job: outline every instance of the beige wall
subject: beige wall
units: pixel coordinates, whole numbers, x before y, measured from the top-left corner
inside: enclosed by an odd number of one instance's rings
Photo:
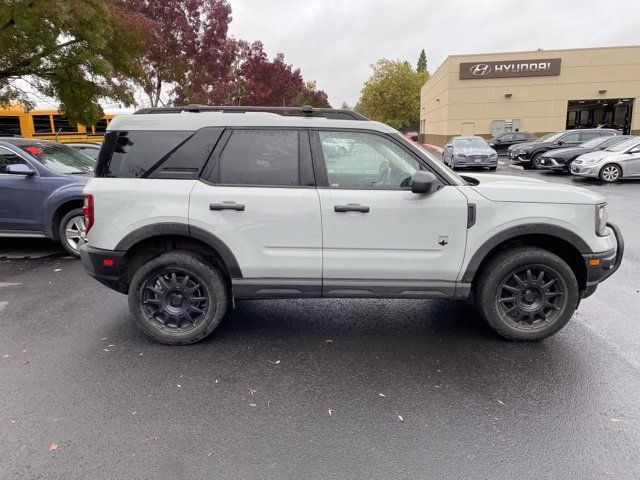
[[[561,130],[566,127],[567,101],[578,100],[635,98],[631,126],[633,134],[640,134],[640,46],[586,49],[539,51],[457,56],[448,57],[421,89],[421,140],[425,143],[432,143],[442,146],[452,136],[469,133],[472,128],[474,134],[490,137],[492,120],[520,119],[522,131],[528,131],[540,134]],[[459,64],[465,62],[538,59],[542,58],[561,58],[561,73],[557,76],[524,77],[459,80]],[[606,94],[600,94],[598,90],[607,90]],[[513,94],[509,99],[504,96],[508,93]]]

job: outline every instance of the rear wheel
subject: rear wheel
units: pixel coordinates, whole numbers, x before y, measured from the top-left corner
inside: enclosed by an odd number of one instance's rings
[[[607,164],[600,170],[599,177],[603,182],[610,183],[614,183],[622,177],[622,170],[618,165],[614,164]]]
[[[560,257],[548,251],[535,247],[519,247],[504,251],[492,258],[480,273],[475,286],[476,299],[479,309],[489,324],[497,333],[509,339],[529,341],[542,339],[552,335],[561,329],[571,318],[577,307],[579,299],[579,288],[573,271]]]
[[[58,226],[58,232],[59,240],[64,249],[70,254],[76,257],[80,257],[78,248],[84,237],[84,229],[85,227],[83,214],[81,208],[73,209],[63,216]]]
[[[218,270],[190,252],[173,251],[160,256],[146,263],[134,274],[129,291],[129,306],[135,323],[148,336],[161,343],[173,345],[184,345],[194,343],[208,336],[219,324],[226,313],[228,302],[228,290],[224,277]]]

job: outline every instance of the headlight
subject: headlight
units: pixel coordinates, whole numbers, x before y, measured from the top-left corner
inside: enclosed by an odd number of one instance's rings
[[[498,157],[497,153],[491,153],[489,157],[489,158],[494,159],[496,159]]]
[[[599,163],[603,161],[603,160],[608,157],[602,156],[594,158],[585,160],[584,163],[586,164],[590,164]]]
[[[608,234],[607,225],[608,217],[606,208],[606,204],[600,204],[596,206],[596,215],[595,219],[596,219],[595,225],[596,229],[596,234],[599,236],[605,236]]]

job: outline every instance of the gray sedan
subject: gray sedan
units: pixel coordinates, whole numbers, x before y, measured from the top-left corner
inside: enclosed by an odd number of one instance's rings
[[[498,161],[498,156],[496,151],[490,147],[486,140],[478,136],[459,136],[451,139],[448,144],[444,147],[443,154],[443,162],[454,170],[463,167],[488,167],[492,170],[496,170]]]

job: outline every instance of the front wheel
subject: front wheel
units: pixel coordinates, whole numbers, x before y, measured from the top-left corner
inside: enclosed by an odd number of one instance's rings
[[[580,292],[576,278],[570,267],[558,256],[546,250],[535,247],[519,247],[504,251],[492,258],[479,274],[475,286],[476,302],[481,312],[490,326],[503,337],[513,340],[532,341],[543,339],[556,333],[570,320],[578,305]]]
[[[541,168],[541,164],[540,162],[542,153],[537,153],[531,158],[531,162],[530,164],[531,168],[536,170]]]
[[[617,165],[613,164],[607,164],[600,170],[599,177],[603,182],[609,183],[613,183],[620,179],[622,175],[621,168]]]
[[[84,237],[84,230],[85,226],[83,213],[81,208],[74,209],[65,214],[58,225],[58,234],[60,243],[66,252],[76,257],[80,256],[78,248]]]
[[[208,336],[220,323],[226,312],[228,304],[228,287],[222,274],[217,269],[194,254],[184,251],[173,251],[151,260],[138,269],[134,275],[129,290],[128,301],[133,320],[144,333],[158,342],[171,345],[184,345],[194,343]]]

